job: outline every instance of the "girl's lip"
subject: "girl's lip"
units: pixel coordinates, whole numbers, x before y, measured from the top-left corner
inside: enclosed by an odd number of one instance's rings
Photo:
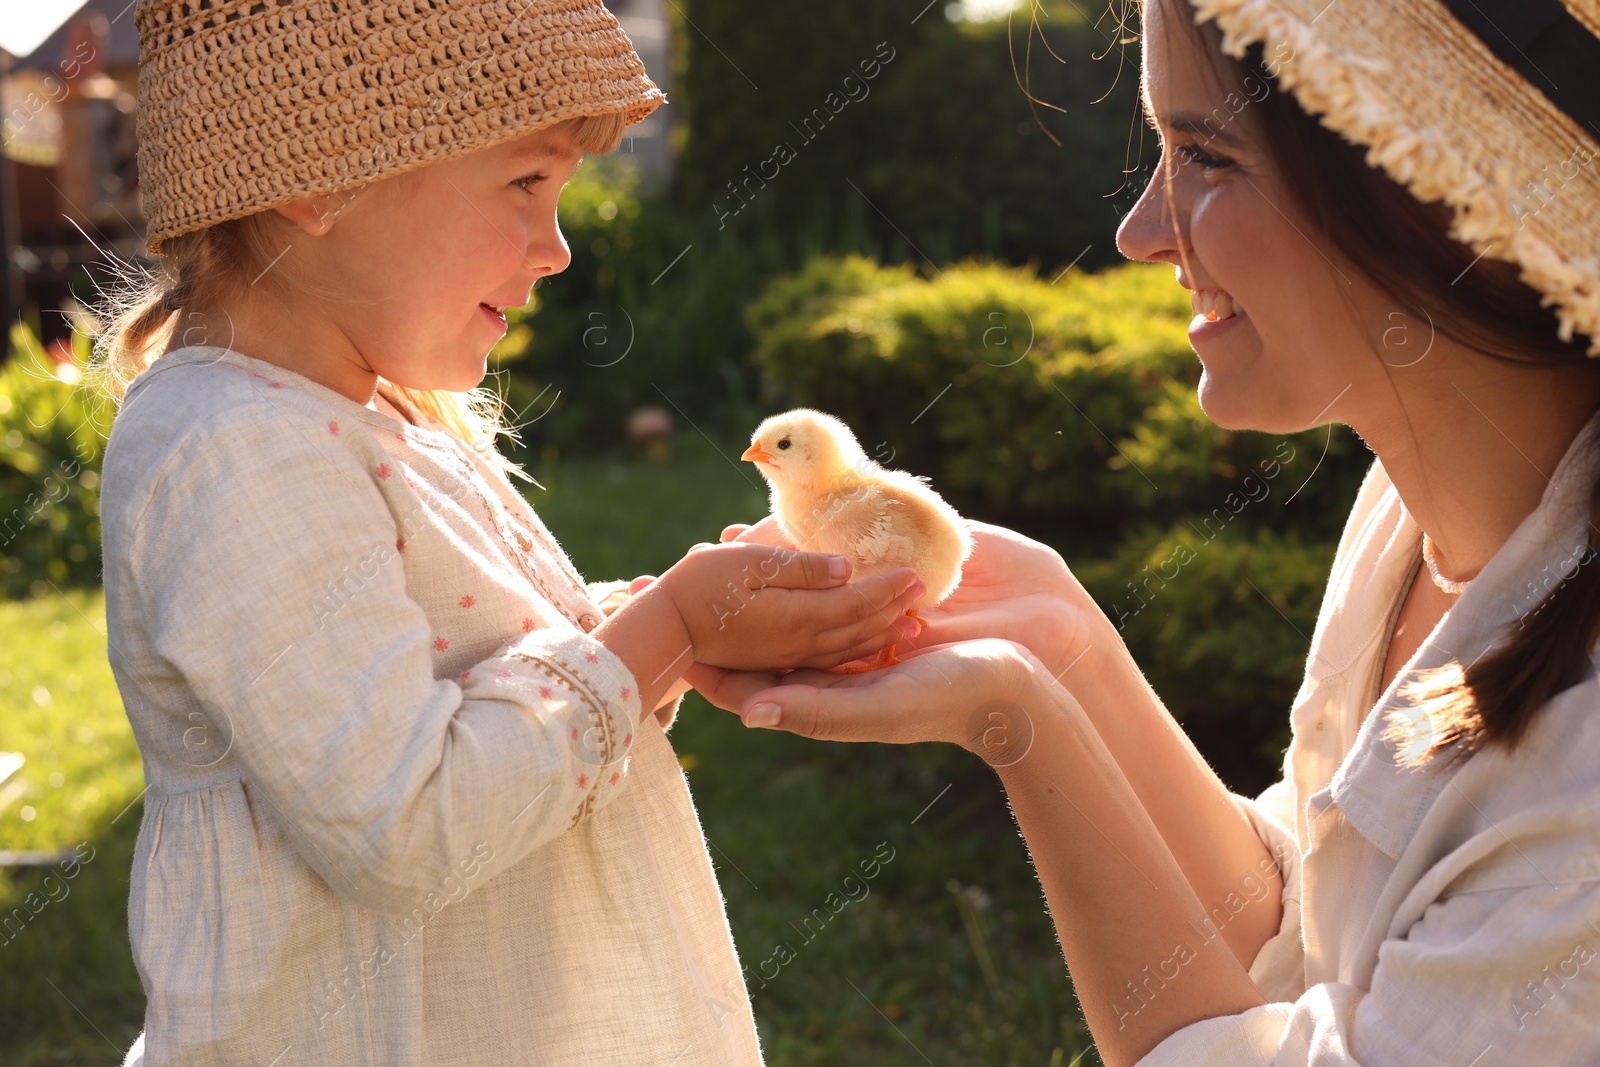
[[[488,305],[480,303],[479,308],[503,331],[507,328],[507,320],[504,313],[498,311]]]

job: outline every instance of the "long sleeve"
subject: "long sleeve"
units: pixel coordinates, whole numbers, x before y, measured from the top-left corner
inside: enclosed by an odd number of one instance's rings
[[[341,897],[390,914],[410,910],[483,840],[493,845],[492,869],[510,866],[605,805],[621,786],[640,713],[635,682],[622,661],[577,628],[549,626],[514,635],[455,677],[436,677],[435,656],[442,642],[407,589],[403,538],[411,531],[375,481],[392,475],[382,463],[375,472],[354,446],[294,408],[244,404],[193,426],[171,451],[130,539],[129,568],[151,650],[199,706],[170,756],[194,766],[193,742],[204,741],[240,763],[245,781],[285,826],[297,852]]]
[[[1279,930],[1263,944],[1249,967],[1250,976],[1262,993],[1272,999],[1293,999],[1305,989],[1305,953],[1301,931],[1302,861],[1293,831],[1292,789],[1287,781],[1280,780],[1255,799],[1235,795],[1235,801],[1250,821],[1258,836],[1280,868],[1283,883],[1281,894],[1282,917]]]
[[[1553,1067],[1586,1067],[1600,1061],[1600,1029],[1594,1025],[1594,1002],[1600,994],[1600,882],[1544,884],[1491,892],[1465,892],[1429,905],[1420,921],[1384,941],[1369,992],[1341,982],[1315,985],[1294,1001],[1271,1003],[1234,1016],[1204,1020],[1177,1031],[1139,1062],[1139,1067],[1218,1067],[1245,1064],[1333,1067],[1465,1067],[1470,1064],[1522,1063]]]

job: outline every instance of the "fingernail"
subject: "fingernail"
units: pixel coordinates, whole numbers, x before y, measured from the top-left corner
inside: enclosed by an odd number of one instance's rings
[[[847,578],[849,571],[849,562],[844,556],[831,556],[828,563],[830,577],[837,580]]]
[[[781,707],[775,703],[763,702],[753,706],[744,716],[744,724],[748,727],[773,727],[779,723],[781,716]]]

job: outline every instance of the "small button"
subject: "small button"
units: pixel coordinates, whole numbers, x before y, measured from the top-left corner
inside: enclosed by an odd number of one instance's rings
[[[587,612],[580,616],[579,620],[580,624],[585,632],[593,631],[600,623],[600,618],[593,613]]]

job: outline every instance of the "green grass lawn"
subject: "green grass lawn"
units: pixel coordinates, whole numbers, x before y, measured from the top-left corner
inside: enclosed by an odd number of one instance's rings
[[[1077,1062],[1088,1041],[1032,869],[993,775],[963,752],[946,746],[849,746],[754,730],[691,695],[670,735],[689,774],[747,974],[768,1063],[778,1067],[867,1063],[878,1065],[1067,1065]],[[25,603],[0,603],[0,751],[19,752],[27,762],[0,786],[0,849],[53,849],[85,843],[95,854],[0,950],[0,1062],[19,1065],[115,1063],[139,1028],[143,1002],[125,937],[126,894],[143,775],[108,667],[101,594],[76,592]],[[668,460],[550,462],[533,472],[546,489],[527,488],[528,496],[591,580],[661,572],[698,540],[714,541],[727,522],[752,521],[766,512],[765,486],[752,469],[687,431]],[[0,870],[0,917],[37,900],[48,870]]]

